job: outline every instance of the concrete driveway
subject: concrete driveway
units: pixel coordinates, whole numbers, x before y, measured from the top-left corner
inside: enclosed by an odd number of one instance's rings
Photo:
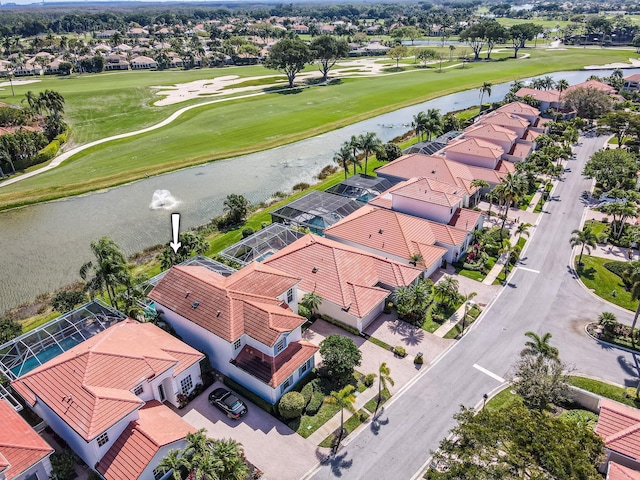
[[[242,443],[247,459],[265,473],[263,479],[274,480],[295,480],[300,478],[313,466],[317,463],[316,447],[279,421],[241,396],[248,408],[248,413],[236,421],[230,419],[219,410],[208,403],[208,395],[215,388],[225,386],[217,382],[191,402],[183,410],[175,410],[183,419],[196,428],[204,428],[210,438],[231,438]]]

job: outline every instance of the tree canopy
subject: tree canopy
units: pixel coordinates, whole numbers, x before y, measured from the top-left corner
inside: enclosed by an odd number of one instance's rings
[[[350,50],[350,47],[345,39],[339,39],[334,36],[324,35],[312,39],[310,47],[314,60],[318,63],[319,69],[322,73],[324,81],[327,81],[329,72],[339,59],[347,56]]]
[[[271,69],[282,71],[287,76],[290,88],[294,87],[294,81],[297,74],[309,63],[313,60],[313,55],[306,43],[299,39],[290,39],[286,38],[279,41],[272,46],[267,57],[264,62],[264,66]]]
[[[362,355],[360,351],[353,341],[348,337],[335,334],[331,334],[324,339],[320,344],[320,354],[323,360],[323,364],[326,368],[329,375],[335,379],[337,384],[342,385],[346,384],[353,374],[355,367],[360,365]]]
[[[579,87],[565,94],[564,99],[566,105],[576,110],[578,116],[587,119],[595,119],[612,110],[612,100],[607,94],[594,88]]]
[[[623,149],[615,149],[609,150],[605,149],[594,153],[591,158],[587,161],[583,170],[583,175],[588,178],[595,178],[597,183],[606,191],[616,188],[627,189],[635,188],[636,181],[640,163],[635,155]]]

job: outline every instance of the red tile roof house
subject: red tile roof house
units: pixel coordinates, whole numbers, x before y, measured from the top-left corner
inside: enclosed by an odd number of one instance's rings
[[[305,319],[297,314],[297,286],[302,279],[255,261],[226,278],[203,267],[181,266],[172,267],[148,295],[157,303],[156,308],[183,339],[187,343],[208,354],[213,367],[269,402],[274,404],[313,368],[317,347],[302,340],[301,327]]]
[[[429,276],[442,265],[443,258],[449,262],[457,261],[465,252],[473,235],[461,229],[390,210],[368,205],[351,214],[324,231],[326,237],[409,265],[413,254],[422,254],[425,276]]]
[[[481,117],[477,120],[476,124],[491,124],[500,126],[514,131],[518,136],[518,138],[524,138],[527,130],[532,124],[525,118],[518,115],[498,111],[494,111]]]
[[[640,471],[625,467],[612,461],[611,460],[608,464],[605,480],[640,480]]]
[[[30,406],[72,449],[90,467],[98,469],[107,480],[154,479],[153,470],[170,449],[183,448],[185,436],[194,429],[162,403],[166,401],[177,406],[177,393],[188,394],[198,382],[201,374],[200,362],[205,356],[153,324],[127,319],[90,338],[13,381],[12,386]],[[156,424],[167,425],[166,430]]]
[[[505,156],[507,152],[498,144],[479,138],[460,136],[445,146],[441,152],[445,155],[447,159],[468,165],[490,169],[494,169]]]
[[[478,190],[470,184],[476,179],[486,180],[492,188],[498,184],[507,173],[515,171],[514,165],[508,162],[499,162],[495,169],[490,169],[468,165],[447,159],[443,156],[416,154],[411,154],[403,156],[376,169],[376,174],[380,177],[384,178],[395,184],[401,181],[419,177],[430,178],[450,185],[454,185],[463,188],[466,192],[464,206],[469,207],[469,198]]]
[[[625,81],[622,90],[629,91],[633,91],[640,92],[640,74],[634,74],[623,78]]]
[[[370,201],[369,204],[445,224],[468,231],[482,230],[484,217],[480,213],[470,209],[462,208],[464,202],[463,189],[427,178],[416,178],[398,184]]]
[[[603,470],[613,463],[635,470],[640,470],[640,410],[626,406],[610,400],[602,398],[599,403],[600,412],[595,432],[603,439],[606,451],[606,461],[603,465]],[[611,466],[608,471],[611,475]],[[614,471],[619,469],[613,467]]]
[[[268,258],[264,263],[270,266],[289,273],[302,279],[298,287],[299,296],[311,292],[317,293],[322,299],[318,312],[329,316],[362,332],[371,322],[380,315],[391,292],[400,286],[406,286],[416,282],[422,276],[422,269],[399,262],[319,236],[308,234]]]
[[[557,90],[542,90],[524,87],[519,90],[515,93],[515,97],[522,98],[529,96],[540,102],[540,111],[544,112],[550,109],[559,109],[562,107],[561,96],[561,92]]]
[[[51,472],[51,465],[49,457],[54,451],[13,408],[6,400],[0,398],[0,480],[19,480],[48,479]]]

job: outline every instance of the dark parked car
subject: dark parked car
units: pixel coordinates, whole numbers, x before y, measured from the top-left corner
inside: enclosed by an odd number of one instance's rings
[[[248,410],[246,405],[236,396],[228,390],[224,388],[218,388],[209,393],[209,400],[210,404],[215,406],[221,410],[230,418],[237,419],[246,414]]]

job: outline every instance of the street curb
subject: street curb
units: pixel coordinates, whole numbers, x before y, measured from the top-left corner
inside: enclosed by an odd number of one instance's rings
[[[619,349],[635,355],[636,354],[640,354],[640,351],[636,350],[632,350],[628,348],[608,342],[595,337],[587,330],[587,326],[590,324],[586,324],[584,328],[585,331],[588,336],[597,342],[609,346],[613,348]],[[594,323],[596,322],[592,322],[590,323]]]

